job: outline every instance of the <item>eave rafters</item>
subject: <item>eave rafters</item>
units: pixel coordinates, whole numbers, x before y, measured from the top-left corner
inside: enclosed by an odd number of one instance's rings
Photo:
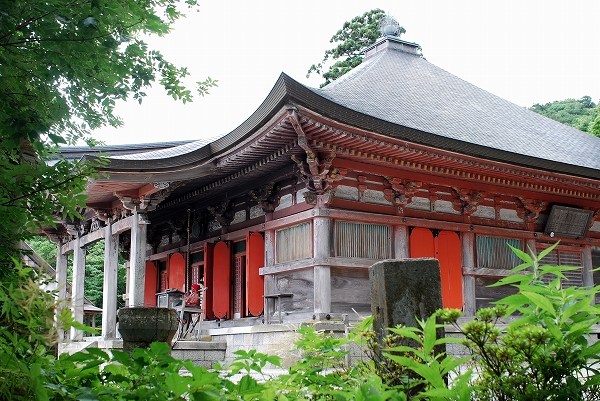
[[[252,164],[239,169],[233,173],[226,176],[200,188],[196,189],[174,199],[169,200],[159,205],[158,210],[166,208],[190,200],[195,197],[203,194],[209,191],[213,191],[226,184],[234,180],[252,173],[271,162],[276,160],[291,151],[296,146],[296,142],[291,142],[275,151],[271,152],[265,157]]]
[[[387,137],[383,138],[371,133],[351,127],[342,126],[323,117],[315,115],[308,110],[302,109],[298,114],[298,120],[306,136],[306,144],[313,153],[335,153],[338,159],[332,163],[336,166],[341,158],[365,163],[398,168],[409,172],[425,174],[471,182],[475,186],[480,185],[507,188],[513,191],[527,191],[555,196],[564,196],[587,200],[600,200],[600,185],[592,180],[560,174],[553,174],[496,162],[487,161],[442,150],[430,148]]]

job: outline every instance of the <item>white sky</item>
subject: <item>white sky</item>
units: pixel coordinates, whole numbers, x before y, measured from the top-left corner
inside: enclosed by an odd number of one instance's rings
[[[332,47],[329,40],[345,21],[374,8],[381,8],[395,17],[407,32],[402,39],[420,44],[428,61],[471,83],[521,106],[590,95],[595,103],[600,100],[600,0],[505,0],[501,1],[471,0],[409,0],[401,1],[375,0],[230,1],[200,0],[200,13],[193,12],[175,26],[175,31],[163,38],[148,41],[176,65],[187,66],[192,75],[190,83],[203,80],[208,76],[219,80],[219,88],[213,88],[210,95],[185,105],[173,100],[160,88],[151,88],[141,106],[134,100],[118,105],[117,112],[124,120],[124,127],[98,129],[93,136],[109,144],[144,143],[209,138],[230,132],[252,114],[264,99],[282,72],[307,85],[317,87],[324,80],[319,76],[305,77],[308,68],[322,59],[325,50]]]

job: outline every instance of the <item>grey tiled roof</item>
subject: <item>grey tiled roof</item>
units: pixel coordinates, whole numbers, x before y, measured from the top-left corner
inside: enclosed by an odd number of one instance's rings
[[[422,131],[424,136],[430,134],[511,153],[583,167],[600,169],[600,139],[535,113],[492,94],[465,81],[413,54],[388,48],[368,58],[358,67],[322,89],[314,89],[315,92],[344,107],[394,124]]]
[[[117,155],[112,157],[113,159],[136,160],[154,160],[175,157],[186,154],[201,148],[218,138],[209,138],[207,139],[202,139],[182,144],[178,146],[141,153],[135,153],[123,155]]]
[[[334,121],[402,140],[490,160],[595,179],[600,179],[600,139],[542,116],[491,94],[435,66],[416,55],[395,49],[390,46],[369,57],[357,68],[322,89],[310,88],[282,73],[269,94],[255,112],[232,132],[213,141],[202,140],[169,149],[159,150],[127,156],[113,154],[104,170],[112,173],[130,171],[161,172],[163,179],[181,179],[184,170],[194,177],[201,173],[196,168],[203,166],[208,174],[216,168],[210,161],[216,157],[235,151],[239,145],[265,126],[271,119],[286,112],[288,107],[300,105]],[[398,40],[400,46],[408,47],[412,44]]]

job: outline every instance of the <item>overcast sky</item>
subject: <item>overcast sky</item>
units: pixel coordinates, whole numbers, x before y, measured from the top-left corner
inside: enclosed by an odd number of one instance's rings
[[[495,1],[439,0],[374,1],[370,0],[231,1],[199,0],[200,10],[179,21],[172,33],[163,38],[148,40],[152,46],[162,51],[167,58],[181,66],[187,66],[192,75],[190,83],[203,80],[208,76],[219,81],[219,88],[213,88],[210,95],[185,105],[171,100],[161,88],[152,88],[141,105],[134,101],[119,103],[116,112],[124,119],[124,127],[97,130],[93,136],[109,144],[143,143],[210,138],[230,132],[251,115],[264,99],[282,72],[309,86],[318,87],[322,80],[319,76],[305,77],[308,68],[322,59],[324,51],[332,46],[328,41],[345,21],[374,8],[380,8],[393,15],[407,31],[402,39],[420,44],[428,61],[471,83],[521,106],[589,95],[597,103],[600,99],[600,1],[514,0]]]

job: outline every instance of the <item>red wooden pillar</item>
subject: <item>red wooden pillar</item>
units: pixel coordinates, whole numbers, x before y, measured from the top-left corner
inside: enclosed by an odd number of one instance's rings
[[[259,269],[264,266],[264,258],[265,242],[261,233],[255,232],[253,233],[247,232],[246,239],[246,306],[248,315],[257,316],[263,313],[264,303],[263,299],[264,291],[264,277],[259,274]]]
[[[209,320],[214,319],[213,304],[213,266],[214,244],[206,242],[204,244],[204,285],[206,289],[204,296],[204,300],[205,318]]]
[[[176,288],[183,292],[187,291],[185,287],[186,267],[186,263],[185,259],[181,253],[176,253],[171,256],[169,261],[168,276],[168,284],[169,288]]]
[[[158,282],[158,271],[155,263],[151,261],[147,261],[146,264],[145,280],[144,295],[144,306],[157,306],[157,299],[156,295]]]
[[[231,318],[231,242],[220,241],[214,246],[213,283],[213,309],[215,317],[220,319],[225,318]]]

